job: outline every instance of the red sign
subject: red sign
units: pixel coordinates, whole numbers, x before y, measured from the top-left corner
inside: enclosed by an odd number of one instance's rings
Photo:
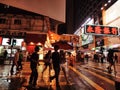
[[[98,35],[112,35],[116,36],[119,35],[118,29],[119,31],[118,27],[105,26],[99,25],[86,25],[85,28],[85,34],[89,34]]]
[[[0,45],[2,45],[2,37],[0,37]]]

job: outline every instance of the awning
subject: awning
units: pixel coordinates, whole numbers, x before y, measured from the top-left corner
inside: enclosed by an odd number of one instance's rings
[[[52,43],[52,46],[58,45],[60,49],[68,50],[72,50],[73,48],[73,46],[69,45],[67,42],[63,41],[57,41],[59,42]]]
[[[60,35],[56,34],[57,33],[51,32],[49,29],[48,33],[50,40],[52,40],[59,41],[60,39]]]
[[[40,43],[44,45],[45,41],[46,41],[47,35],[45,34],[35,34],[27,33],[25,39],[25,41],[28,45],[30,42],[37,43],[35,44]]]

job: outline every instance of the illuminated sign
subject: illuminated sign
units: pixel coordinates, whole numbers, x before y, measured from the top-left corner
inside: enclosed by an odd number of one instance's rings
[[[2,41],[2,45],[12,45],[13,40],[16,40],[16,46],[21,46],[23,41],[25,40],[21,38],[12,38],[10,44],[7,43],[9,39],[10,38],[3,38]]]
[[[9,38],[3,38],[2,41],[2,45],[9,45],[9,43],[7,43],[9,40]],[[11,43],[10,42],[10,44],[11,44]]]
[[[99,25],[85,25],[85,34],[89,34],[98,35],[112,35],[116,36],[119,35],[118,29],[119,31],[118,27],[105,26]]]

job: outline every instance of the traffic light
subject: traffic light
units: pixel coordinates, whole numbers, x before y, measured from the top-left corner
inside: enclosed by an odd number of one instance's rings
[[[12,46],[15,46],[16,44],[16,39],[13,39],[12,44]]]
[[[7,44],[8,43],[10,46],[11,44],[11,38],[8,38]]]

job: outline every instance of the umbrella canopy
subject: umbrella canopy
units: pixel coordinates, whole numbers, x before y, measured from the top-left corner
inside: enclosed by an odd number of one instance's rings
[[[49,48],[51,47],[47,48],[42,49],[44,50],[54,50],[54,48]]]
[[[73,49],[73,46],[69,45],[67,42],[63,41],[57,41],[59,42],[52,43],[52,46],[58,45],[59,47],[59,49],[70,50],[68,49]]]

